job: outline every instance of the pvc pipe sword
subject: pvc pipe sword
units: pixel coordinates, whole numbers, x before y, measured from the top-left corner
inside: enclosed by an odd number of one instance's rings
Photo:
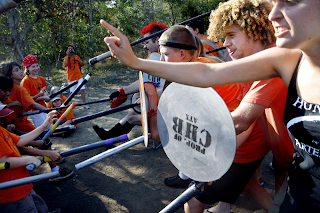
[[[22,185],[27,184],[34,182],[35,182],[48,179],[53,178],[60,176],[60,171],[57,171],[53,172],[37,175],[24,178],[13,180],[1,183],[0,184],[0,190],[1,190],[13,187]]]
[[[92,75],[91,73],[88,73],[84,79],[83,79],[82,83],[77,86],[75,90],[67,99],[61,106],[61,107],[65,106],[69,105],[68,104],[71,100],[77,93],[85,83],[89,80]]]
[[[97,155],[82,162],[75,165],[75,168],[78,170],[95,163],[100,161],[107,157],[108,157],[119,152],[123,150],[131,147],[135,145],[144,141],[144,136],[141,136],[137,138],[120,145],[114,148],[102,153]]]
[[[101,141],[94,143],[78,147],[64,152],[59,153],[62,157],[66,157],[71,155],[80,153],[86,151],[104,146],[108,146],[118,142],[120,142],[128,140],[128,136],[125,134],[123,134],[123,135],[112,138],[107,139],[103,141]],[[43,165],[43,163],[52,161],[50,158],[45,156],[46,157],[41,158],[41,162]]]
[[[68,89],[73,86],[77,84],[78,82],[79,81],[74,81],[74,82],[67,86],[63,88],[57,92],[53,94],[52,94],[48,97],[51,99],[59,94],[60,94]]]
[[[110,110],[100,112],[95,114],[82,117],[78,118],[73,120],[71,124],[74,125],[78,123],[79,123],[90,120],[106,115],[108,115],[117,112],[122,111],[127,109],[132,108],[140,104],[129,104],[124,106],[115,108]]]
[[[162,210],[158,213],[171,213],[175,212],[181,207],[188,201],[196,195],[200,193],[201,189],[201,187],[205,185],[207,183],[199,182],[201,183],[196,183],[194,184],[186,190],[179,196],[169,204]]]
[[[48,131],[44,137],[43,136],[42,140],[46,140],[54,131],[57,127],[57,126],[61,124],[62,122],[66,117],[72,110],[76,105],[74,102],[73,104],[69,106],[67,110],[63,113],[54,125],[52,126],[51,131]],[[30,171],[34,170],[35,166],[35,164],[28,164],[26,167],[27,170]]]
[[[18,117],[29,116],[29,115],[38,114],[44,112],[49,112],[53,110],[57,110],[66,108],[69,106],[61,106],[63,107],[52,108],[44,110],[37,110],[29,112],[21,113],[18,114]],[[78,104],[75,106],[80,106],[90,104],[100,103],[103,102],[110,101],[110,98],[106,99],[104,99],[96,101],[89,102]]]
[[[104,53],[89,60],[90,65],[93,65],[107,58],[111,57],[111,52],[109,51],[105,53]],[[131,46],[133,46],[151,38],[152,38],[161,34],[169,28],[162,30],[155,33],[151,35],[141,39],[134,42],[130,43]],[[211,10],[210,12],[208,12],[190,19],[187,20],[178,24],[179,25],[183,25],[188,23],[189,22],[200,19],[211,14]]]

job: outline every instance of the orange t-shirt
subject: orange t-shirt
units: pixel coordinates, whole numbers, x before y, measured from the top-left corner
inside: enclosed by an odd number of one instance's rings
[[[67,80],[70,81],[74,81],[78,80],[82,78],[82,76],[80,68],[81,66],[77,60],[75,60],[72,58],[73,59],[69,59],[67,69]],[[80,57],[77,55],[73,56],[76,57],[80,60]],[[67,55],[64,59],[63,64],[65,64],[65,59],[66,61]]]
[[[226,104],[230,112],[234,111],[238,106],[239,106],[240,102],[237,98],[238,98],[238,96],[242,94],[242,88],[241,84],[230,84],[228,85],[224,85],[213,87],[212,88],[219,94]],[[212,60],[204,57],[199,57],[190,61],[191,62],[211,63],[216,63]]]
[[[204,52],[206,52],[216,49],[207,44],[202,42],[204,48]],[[212,43],[219,48],[223,47],[223,43],[221,42],[213,42],[209,41]],[[213,52],[206,55],[211,56],[219,57],[218,54],[218,52]],[[200,42],[202,40],[205,40],[210,41],[208,40],[207,36],[204,36],[200,38]]]
[[[15,112],[15,119],[14,123],[18,129],[23,130],[21,131],[29,132],[35,129],[36,128],[27,118],[27,116],[22,117],[18,117],[18,114],[21,113],[26,112],[30,110],[30,106],[35,102],[24,87],[22,87],[16,84],[14,84],[9,97],[7,101],[3,102],[6,104],[13,101],[18,101],[23,105],[21,106],[14,106],[9,108]]]
[[[16,145],[20,139],[20,137],[16,135],[9,132],[0,126],[0,158],[5,156],[10,157],[21,157],[21,155],[16,146]],[[33,187],[32,183],[24,185],[14,187],[2,190],[0,190],[0,203],[7,203],[19,200],[26,197],[31,191]],[[29,177],[30,175],[28,171],[26,170],[25,166],[24,166],[13,169],[0,170],[0,183],[9,181],[22,178]]]
[[[26,75],[22,80],[20,84],[20,86],[24,87],[28,92],[31,95],[29,96],[34,96],[38,94],[44,86],[47,90],[47,85],[45,79],[42,77],[37,75],[37,78],[35,79],[31,77],[28,75]],[[43,101],[41,101],[37,102],[45,107],[46,106],[45,101],[41,100]]]
[[[234,160],[235,163],[248,163],[263,158],[270,150],[269,144],[268,143],[268,139],[265,135],[266,127],[265,128],[266,118],[265,113],[262,113],[256,120],[256,122],[253,129],[251,133],[245,142],[236,150],[236,154]],[[254,82],[249,82],[251,83],[244,83],[242,84],[243,88],[243,95],[238,97],[241,101],[245,101],[245,99],[254,98],[258,97],[254,93],[250,92],[249,91],[253,83]]]
[[[288,89],[281,78],[277,77],[272,79],[261,81],[255,81],[250,88],[249,92],[253,94],[244,98],[243,101],[257,104],[262,105],[266,107],[265,112],[266,121],[264,129],[265,135],[269,142],[269,145],[273,153],[273,155],[277,164],[280,168],[284,169],[288,168],[293,157],[294,149],[292,141],[284,124],[284,113],[286,102]]]

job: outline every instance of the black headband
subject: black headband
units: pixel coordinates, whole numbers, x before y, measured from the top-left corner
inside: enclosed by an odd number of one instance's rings
[[[164,46],[166,46],[176,48],[187,50],[197,50],[197,47],[185,44],[170,42],[159,41],[159,45]]]

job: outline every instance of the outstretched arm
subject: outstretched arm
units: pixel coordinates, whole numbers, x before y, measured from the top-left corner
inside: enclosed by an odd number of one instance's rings
[[[20,135],[20,139],[16,145],[18,147],[22,147],[27,145],[42,133],[45,129],[49,128],[53,121],[54,116],[56,115],[56,110],[49,112],[46,119],[43,124],[34,130],[25,134],[21,136]]]
[[[251,82],[257,80],[262,80],[277,77],[282,77],[285,83],[288,85],[290,81],[292,73],[302,51],[296,50],[292,50],[281,48],[271,48],[248,57],[234,61],[223,63],[212,64],[198,63],[169,63],[140,59],[135,56],[130,45],[128,38],[121,33],[115,28],[103,20],[99,22],[115,36],[111,37],[106,37],[104,40],[114,57],[118,58],[121,63],[134,69],[143,71],[152,75],[183,84],[201,87],[208,87],[234,83]]]
[[[12,157],[2,156],[4,157],[0,158],[0,162],[6,162],[10,163],[10,169],[12,169],[16,168],[30,164],[35,164],[37,169],[41,164],[41,161],[38,159],[32,156],[22,157]]]

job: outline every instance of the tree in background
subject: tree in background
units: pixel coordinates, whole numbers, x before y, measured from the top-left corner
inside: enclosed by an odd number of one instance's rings
[[[216,8],[220,0],[110,0],[106,1],[92,0],[27,0],[21,2],[17,7],[6,12],[0,15],[0,61],[12,59],[20,63],[23,57],[28,54],[36,55],[43,67],[51,67],[62,68],[61,64],[61,60],[64,56],[64,50],[67,45],[71,43],[77,45],[77,54],[87,61],[94,56],[106,51],[103,39],[108,33],[100,26],[99,21],[102,18],[109,21],[113,25],[117,27],[133,41],[140,38],[140,29],[144,26],[151,22],[161,22],[170,26],[204,13]],[[142,50],[142,45],[137,45],[134,50]],[[207,18],[203,21],[207,24]]]

